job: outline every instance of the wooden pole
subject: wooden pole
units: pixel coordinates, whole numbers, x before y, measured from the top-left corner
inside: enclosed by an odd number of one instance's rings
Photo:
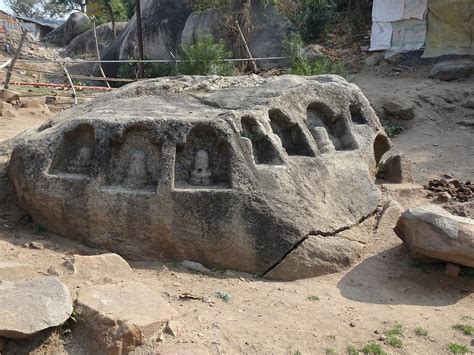
[[[135,0],[136,10],[135,10],[137,25],[137,37],[139,54],[138,71],[138,78],[143,79],[144,77],[144,66],[143,62],[144,58],[143,37],[142,28],[141,13],[140,0]]]
[[[247,55],[250,60],[252,67],[253,72],[257,72],[258,71],[256,63],[252,56],[246,40],[239,24],[237,20],[236,23],[236,24],[242,40],[244,44],[247,54]]]
[[[100,72],[104,79],[106,78],[106,76],[104,72],[101,64],[101,60],[99,47],[98,42],[96,30],[96,22],[94,17],[93,22],[93,30],[96,48],[96,51],[98,62]],[[110,84],[109,83],[106,79],[105,82],[108,88],[110,88]]]
[[[27,30],[23,30],[22,35],[20,39],[19,45],[12,60],[9,68],[6,74],[5,83],[3,88],[8,89],[15,64],[19,56],[25,39],[28,31]]]
[[[72,96],[74,100],[74,105],[77,105],[77,96],[74,85],[71,78],[65,65],[64,64],[63,69],[67,77],[73,92]]]

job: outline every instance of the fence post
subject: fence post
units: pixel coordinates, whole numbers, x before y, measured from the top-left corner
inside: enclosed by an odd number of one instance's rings
[[[258,71],[256,63],[252,56],[246,40],[239,24],[237,20],[236,23],[236,24],[241,37],[245,47],[246,51],[251,63],[253,72],[257,72]]]
[[[19,45],[11,62],[9,69],[7,70],[5,82],[4,87],[6,89],[8,89],[15,64],[19,56],[25,39],[28,31],[25,28],[22,33],[22,35],[20,39]]]

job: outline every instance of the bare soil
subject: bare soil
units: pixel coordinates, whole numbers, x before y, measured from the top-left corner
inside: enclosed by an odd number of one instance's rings
[[[180,313],[176,337],[165,334],[137,349],[135,354],[178,353],[229,354],[346,354],[349,344],[360,349],[370,342],[379,343],[388,354],[447,354],[449,343],[459,343],[474,351],[474,337],[464,335],[452,327],[458,323],[474,325],[474,278],[472,271],[465,269],[462,277],[454,278],[443,274],[443,265],[426,265],[413,261],[402,243],[389,227],[378,230],[374,241],[358,264],[343,272],[316,278],[291,282],[275,282],[236,272],[215,270],[210,276],[193,273],[172,262],[141,263],[133,261],[134,281],[142,282],[161,295]],[[394,96],[415,103],[416,115],[412,122],[400,122],[404,127],[403,132],[393,140],[395,152],[403,151],[413,163],[415,182],[423,184],[446,173],[463,180],[474,179],[474,129],[456,123],[472,117],[474,110],[461,107],[464,102],[473,97],[473,80],[449,83],[432,81],[421,71],[392,77],[382,73],[361,72],[354,79],[375,105],[381,96]],[[52,268],[74,293],[77,289],[62,267],[64,260],[72,254],[97,254],[102,252],[41,230],[20,211],[9,206],[0,206],[0,261],[7,260],[30,264],[41,274],[50,275]],[[37,339],[6,343],[4,354],[30,353],[35,354],[82,354],[82,349],[66,329],[50,332]],[[391,198],[408,207],[429,203],[426,192],[412,185],[385,185],[383,189],[384,199]],[[38,126],[42,121],[31,119],[10,126],[6,124],[0,126],[0,140],[5,139],[24,128]],[[399,323],[403,327],[402,348],[390,346],[383,332]],[[31,241],[41,241],[45,249],[32,249],[24,246]],[[187,292],[204,299],[181,300],[178,296]],[[427,329],[428,336],[415,335],[416,327]],[[227,301],[216,295],[218,291],[229,296]]]

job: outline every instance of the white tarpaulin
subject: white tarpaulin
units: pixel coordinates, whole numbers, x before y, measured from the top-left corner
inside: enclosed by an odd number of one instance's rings
[[[372,15],[372,22],[388,22],[397,21],[401,19],[404,13],[405,5],[405,0],[374,0],[373,4]]]
[[[374,0],[373,4],[372,19],[371,44],[370,51],[385,50],[391,50],[386,54],[389,56],[397,52],[420,49],[424,44],[426,40],[426,24],[425,17],[427,9],[427,0]]]
[[[371,39],[370,51],[386,50],[391,48],[392,30],[392,22],[372,22]]]

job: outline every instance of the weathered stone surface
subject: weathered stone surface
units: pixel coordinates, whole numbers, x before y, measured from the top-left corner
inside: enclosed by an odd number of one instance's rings
[[[210,274],[211,272],[211,270],[210,270],[202,265],[202,264],[191,261],[186,260],[182,262],[181,261],[181,266],[189,270],[198,272],[204,274]]]
[[[397,235],[405,242],[413,257],[430,258],[436,260],[447,261],[471,267],[474,267],[474,220],[470,218],[456,216],[451,214],[439,206],[433,205],[409,209],[402,214],[395,228]]]
[[[66,22],[46,35],[42,40],[47,43],[54,44],[60,46],[64,46],[70,43],[72,39],[79,35],[88,30],[92,27],[92,22],[87,15],[81,12],[73,12],[69,17]]]
[[[79,290],[76,306],[78,322],[74,333],[91,353],[104,354],[125,354],[162,329],[166,322],[174,318],[177,314],[174,309],[152,290],[140,283],[129,281],[125,283],[84,287]]]
[[[64,55],[69,56],[74,56],[86,54],[96,56],[96,46],[93,29],[90,29],[72,39],[64,51]],[[96,27],[97,39],[100,53],[102,54],[104,51],[115,39],[111,23],[107,23]],[[119,36],[128,23],[126,22],[115,22],[116,30],[116,35]]]
[[[73,110],[65,111],[39,129],[25,134],[16,142],[8,172],[15,185],[21,206],[50,231],[116,252],[127,258],[143,260],[165,258],[179,261],[192,260],[209,267],[264,273],[314,230],[328,236],[355,224],[376,210],[380,192],[374,182],[376,161],[390,146],[378,119],[366,98],[357,87],[336,76],[303,77],[285,76],[264,79],[258,76],[226,77],[193,77],[160,78],[129,85]],[[337,264],[343,259],[336,254],[328,263]]]
[[[470,60],[461,60],[457,61],[442,62],[435,64],[429,74],[429,78],[437,79],[445,81],[449,81],[463,79],[470,77],[474,74],[474,61]]]
[[[110,279],[108,278],[118,279],[132,276],[133,272],[130,266],[123,258],[116,254],[108,253],[108,254],[89,256],[76,255],[65,263],[66,268],[70,270],[75,277],[86,279],[95,282],[104,280],[104,278]]]
[[[412,165],[411,161],[402,154],[398,154],[388,158],[383,164],[383,170],[381,176],[386,180],[390,182],[399,183],[408,183],[413,182],[412,171]]]
[[[384,205],[382,210],[378,218],[377,227],[377,234],[384,237],[387,230],[393,233],[393,228],[395,227],[400,216],[404,211],[401,205],[396,201],[390,198]]]
[[[20,94],[16,91],[8,89],[2,89],[0,93],[0,98],[7,103],[18,102],[20,101]],[[7,108],[9,108],[9,106],[5,104],[2,104],[2,109]]]
[[[397,101],[392,99],[385,99],[382,104],[383,111],[387,116],[404,120],[412,120],[415,116],[414,105],[406,103]]]
[[[21,281],[0,281],[0,337],[16,339],[20,339],[29,337],[42,330],[62,324],[69,318],[73,310],[71,297],[68,288],[64,285],[55,277],[44,277],[31,280]]]
[[[33,269],[30,265],[9,261],[0,261],[0,281],[4,280],[9,281],[27,279],[36,278],[38,275]]]

